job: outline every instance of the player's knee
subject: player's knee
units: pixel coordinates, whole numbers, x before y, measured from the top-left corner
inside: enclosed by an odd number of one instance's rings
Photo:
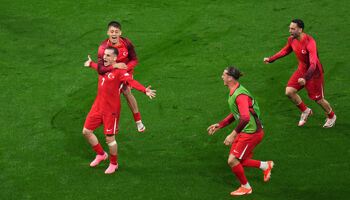
[[[92,132],[94,131],[84,128],[82,132],[83,134],[83,135],[87,136],[94,133]]]
[[[114,135],[112,136],[107,136],[106,138],[106,142],[108,145],[115,142],[115,136]]]
[[[237,158],[232,156],[233,157],[230,156],[228,160],[229,167],[230,166],[232,167],[238,165],[240,162]]]
[[[286,89],[285,94],[287,97],[291,97],[296,93],[294,91]]]

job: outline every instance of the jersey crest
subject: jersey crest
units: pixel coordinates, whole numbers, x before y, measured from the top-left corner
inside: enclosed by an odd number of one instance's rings
[[[108,73],[108,79],[113,80],[115,77],[113,73]]]

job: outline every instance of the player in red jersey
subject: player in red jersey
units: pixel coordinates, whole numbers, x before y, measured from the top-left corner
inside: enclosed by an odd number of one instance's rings
[[[265,182],[269,180],[274,163],[273,161],[269,161],[265,162],[251,159],[252,157],[254,148],[261,142],[264,133],[262,125],[260,121],[260,110],[258,104],[250,93],[243,86],[239,84],[238,80],[242,73],[235,67],[227,67],[224,71],[222,77],[225,86],[229,87],[230,93],[228,101],[231,114],[219,123],[214,124],[208,127],[209,134],[212,135],[218,130],[230,124],[236,119],[239,121],[235,129],[225,139],[224,144],[231,147],[228,163],[239,180],[241,184],[241,187],[231,193],[231,195],[243,195],[252,193],[252,189],[246,178],[243,167],[253,167],[263,169],[264,179]]]
[[[304,30],[304,25],[303,21],[299,19],[294,19],[290,25],[289,32],[291,35],[288,40],[287,44],[280,52],[269,58],[264,58],[265,64],[271,63],[280,58],[285,56],[294,51],[298,59],[299,63],[298,67],[288,82],[286,89],[286,95],[302,112],[298,126],[301,126],[305,124],[308,117],[312,114],[312,110],[305,105],[300,97],[297,93],[300,90],[305,87],[308,93],[308,97],[312,100],[316,101],[323,109],[327,115],[326,123],[322,126],[325,128],[329,128],[334,126],[336,120],[336,116],[333,111],[329,103],[324,98],[324,88],[323,69],[318,57],[317,49],[315,40],[310,36],[303,32]]]
[[[104,133],[106,136],[106,142],[109,146],[110,158],[110,164],[105,173],[107,174],[114,173],[118,167],[117,158],[117,143],[115,140],[115,134],[117,134],[117,129],[119,120],[121,104],[120,101],[120,91],[124,84],[126,83],[138,90],[144,93],[151,98],[155,96],[155,90],[151,90],[150,86],[146,88],[138,82],[132,79],[131,75],[124,69],[113,69],[112,71],[99,75],[98,90],[97,96],[91,109],[86,119],[83,130],[83,134],[89,143],[90,143],[97,154],[95,160],[91,162],[90,166],[93,167],[97,165],[102,161],[107,159],[108,155],[103,149],[93,131],[103,123]],[[118,50],[113,47],[107,47],[104,53],[103,60],[104,66],[115,65],[118,54]],[[84,66],[90,66],[97,70],[97,63],[92,63],[89,56],[89,60],[85,62]]]
[[[98,53],[98,66],[97,70],[99,74],[103,74],[111,71],[115,68],[126,69],[128,73],[132,76],[133,75],[134,67],[138,64],[138,60],[134,48],[133,44],[126,38],[121,36],[122,32],[120,23],[115,21],[111,21],[108,25],[107,35],[110,37],[102,42],[99,48]],[[126,99],[129,106],[132,112],[139,132],[142,132],[146,130],[146,128],[142,122],[140,114],[138,108],[137,102],[134,96],[132,95],[130,86],[124,85],[122,89],[123,94]],[[107,67],[103,67],[103,59],[104,51],[108,46],[114,47],[118,49],[119,53],[115,64]]]

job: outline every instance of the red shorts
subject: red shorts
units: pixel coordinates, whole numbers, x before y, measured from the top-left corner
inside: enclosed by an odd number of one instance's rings
[[[234,156],[242,161],[253,156],[253,149],[261,142],[264,133],[262,129],[260,132],[257,132],[253,134],[243,133],[239,133],[236,137],[231,147],[230,154],[233,154]]]
[[[314,100],[316,101],[321,99],[324,98],[324,85],[323,74],[318,75],[320,76],[315,76],[310,79],[306,81],[305,88],[306,89],[308,93],[308,97],[312,100]],[[304,77],[304,74],[300,73],[297,69],[291,77],[287,85],[287,87],[292,87],[298,90],[298,91],[305,87],[303,86],[298,83],[298,79]]]
[[[91,109],[85,120],[84,128],[91,130],[95,130],[97,128],[102,124],[103,124],[104,130],[104,134],[107,135],[112,135],[117,134],[118,130],[118,126],[119,118],[120,113],[115,113],[105,114],[101,112],[96,111],[92,109]]]

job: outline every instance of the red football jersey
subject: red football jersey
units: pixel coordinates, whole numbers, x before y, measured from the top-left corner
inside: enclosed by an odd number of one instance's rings
[[[119,50],[119,54],[116,61],[125,63],[127,66],[127,70],[130,74],[131,73],[133,72],[133,68],[138,64],[138,60],[134,48],[133,44],[126,38],[122,37],[119,38],[120,44],[118,45],[113,45],[109,43],[109,39],[104,40],[101,44],[98,51],[98,73],[101,74],[112,71],[113,67],[114,66],[110,66],[106,67],[103,64],[103,57],[105,49],[109,46],[115,47]]]
[[[293,51],[294,51],[298,59],[299,63],[298,70],[303,74],[305,74],[304,78],[309,79],[313,76],[319,76],[323,73],[323,69],[318,57],[318,54],[315,40],[310,36],[304,33],[304,37],[299,41],[297,39],[293,39],[293,36],[289,37],[287,44],[282,50],[273,56],[269,58],[270,62],[272,62],[279,58],[280,58],[287,55]]]
[[[145,93],[146,89],[145,87],[135,80],[133,80],[130,74],[128,74],[126,70],[122,69],[113,69],[112,71],[99,76],[98,89],[97,96],[92,107],[94,110],[109,114],[110,113],[119,113],[121,105],[120,100],[120,90],[122,89],[123,83],[127,83],[134,88],[144,93]],[[96,70],[96,63],[94,67]]]

